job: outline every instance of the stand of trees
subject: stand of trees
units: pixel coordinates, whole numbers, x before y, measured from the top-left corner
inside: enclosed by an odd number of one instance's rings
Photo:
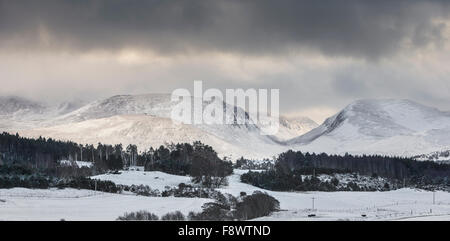
[[[51,178],[64,179],[71,179],[90,176],[109,171],[115,171],[120,170],[127,166],[144,165],[147,171],[155,170],[178,175],[190,175],[195,183],[199,183],[206,187],[216,187],[226,184],[226,177],[231,174],[233,170],[231,162],[220,159],[212,147],[199,142],[191,144],[173,144],[162,146],[155,150],[152,148],[148,151],[139,154],[136,145],[128,145],[124,150],[121,144],[115,145],[106,145],[99,142],[96,148],[92,145],[82,145],[68,141],[59,141],[40,137],[36,139],[21,137],[17,134],[13,135],[3,132],[0,136],[0,167],[5,166],[6,168],[0,177],[8,186],[45,187]],[[77,167],[76,161],[89,162],[93,163],[92,167]],[[26,175],[15,175],[13,169],[24,170],[31,172]],[[65,164],[60,164],[63,159]],[[9,175],[5,170],[10,170]]]
[[[212,147],[199,142],[194,142],[192,145],[188,143],[180,144],[173,144],[165,146],[161,146],[155,150],[151,149],[147,152],[142,153],[140,156],[140,161],[144,163],[146,171],[161,171],[172,174],[179,175],[188,175],[192,176],[195,183],[200,183],[204,186],[209,187],[215,187],[226,184],[226,176],[232,174],[233,170],[232,164],[231,162],[220,159]]]
[[[185,221],[186,217],[180,211],[170,212],[162,216],[161,219],[155,214],[152,213],[144,210],[143,210],[135,212],[127,213],[126,213],[122,216],[119,217],[115,220],[120,221],[156,221],[160,220],[165,221]]]
[[[323,174],[331,175],[344,173],[361,175],[373,177],[382,177],[389,180],[380,190],[389,190],[407,186],[429,189],[438,188],[447,190],[450,185],[450,165],[431,162],[421,162],[406,158],[379,156],[353,156],[347,154],[343,156],[322,154],[313,154],[290,150],[284,153],[280,154],[275,163],[274,168],[263,172],[250,172],[241,176],[241,181],[247,183],[270,190],[287,191],[295,190],[298,191],[374,191],[372,187],[360,186],[351,182],[344,186],[340,185],[338,188],[339,180],[335,179],[328,181],[322,181],[316,177],[316,175]],[[312,175],[308,178],[302,178],[302,175]]]
[[[238,198],[231,196],[227,197],[223,196],[223,198],[216,200],[216,202],[205,203],[202,207],[203,211],[198,213],[190,212],[188,216],[188,220],[198,221],[203,220],[218,221],[247,220],[270,215],[270,214],[279,210],[280,206],[278,200],[266,193],[255,191],[252,195],[247,195],[244,193]]]
[[[266,170],[273,169],[274,166],[273,161],[269,160],[270,159],[258,160],[250,160],[243,157],[242,157],[235,161],[234,168],[242,169],[257,170]]]
[[[32,188],[45,189],[54,187],[57,188],[70,188],[85,189],[116,193],[120,191],[119,187],[112,182],[108,181],[94,180],[84,176],[72,176],[64,178],[60,178],[49,174],[46,170],[40,170],[23,166],[14,166],[2,165],[0,168],[0,188],[10,188],[17,187]]]
[[[335,155],[303,153],[299,151],[294,151],[290,150],[279,155],[275,164],[275,171],[289,175],[292,171],[307,168],[325,168],[348,172],[357,173],[369,176],[376,175],[382,177],[402,180],[405,178],[410,178],[419,176],[438,177],[450,177],[450,165],[431,162],[416,161],[412,159],[406,158],[382,156],[377,155],[371,156],[364,155],[360,156],[355,156],[347,154],[343,156]]]
[[[124,162],[129,160],[131,155],[123,151],[122,145],[106,145],[99,143],[96,149],[93,145],[82,145],[68,141],[57,141],[50,138],[46,139],[41,137],[34,139],[21,137],[17,134],[13,135],[3,132],[0,136],[0,164],[7,165],[19,165],[31,167],[39,169],[46,169],[55,168],[60,160],[77,161],[93,162],[98,171],[105,170],[118,170],[123,168]]]
[[[265,189],[277,191],[322,191],[326,192],[337,191],[387,191],[401,187],[401,183],[397,181],[384,182],[383,186],[378,187],[367,184],[357,183],[353,181],[346,183],[342,183],[335,177],[324,181],[313,175],[302,177],[306,171],[301,170],[299,171],[295,171],[288,175],[282,174],[273,170],[262,172],[251,172],[246,173],[241,176],[241,181]],[[332,175],[334,174],[332,169],[327,169],[326,173],[316,172],[318,174],[325,174]],[[340,171],[336,169],[336,173],[340,173]]]

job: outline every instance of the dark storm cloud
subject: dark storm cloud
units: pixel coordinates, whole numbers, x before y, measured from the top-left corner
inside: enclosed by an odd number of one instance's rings
[[[0,1],[0,44],[5,48],[67,49],[77,51],[96,49],[114,49],[126,47],[148,48],[166,54],[188,51],[212,51],[235,52],[246,54],[273,54],[291,52],[306,49],[319,51],[327,55],[347,56],[367,58],[376,58],[399,52],[406,40],[415,48],[427,45],[431,43],[438,44],[442,42],[441,32],[445,25],[433,22],[433,18],[448,17],[449,5],[446,1],[420,1],[416,0],[378,1],[364,1],[360,0],[346,1],[247,1],[243,0],[237,1],[164,1],[154,0],[150,1],[132,0],[70,1],[66,0],[42,1]]]

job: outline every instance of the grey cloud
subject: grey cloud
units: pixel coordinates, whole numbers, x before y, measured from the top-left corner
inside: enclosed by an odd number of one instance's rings
[[[341,94],[342,96],[346,96],[353,95],[350,97],[356,97],[363,96],[367,93],[368,87],[366,82],[360,80],[364,79],[360,76],[358,76],[356,71],[347,71],[349,72],[338,73],[336,74],[335,79],[332,83],[333,88],[335,89],[337,94]]]
[[[446,1],[421,1],[417,0],[379,1],[350,0],[346,1],[300,1],[296,0],[278,1],[190,1],[130,0],[126,1],[114,0],[83,1],[67,0],[15,1],[0,0],[0,43],[5,48],[32,48],[54,50],[59,48],[80,51],[92,49],[113,49],[125,47],[135,47],[148,48],[167,54],[189,51],[216,51],[235,52],[250,54],[284,54],[305,49],[319,51],[327,55],[347,56],[371,59],[392,55],[402,49],[402,43],[407,39],[416,47],[442,42],[441,32],[444,26],[431,21],[437,17],[447,17],[450,4]]]

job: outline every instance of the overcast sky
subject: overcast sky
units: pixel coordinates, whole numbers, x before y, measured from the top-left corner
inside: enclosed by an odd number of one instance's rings
[[[352,1],[261,1],[185,1],[144,1],[138,0],[70,1],[66,0],[42,1],[0,0],[0,95],[16,95],[47,101],[63,101],[69,99],[83,99],[92,100],[118,94],[169,93],[176,88],[193,88],[193,80],[203,80],[206,88],[279,88],[281,111],[286,114],[303,114],[320,122],[355,99],[370,98],[405,98],[450,111],[450,1],[421,1],[417,0],[375,1],[356,0]]]

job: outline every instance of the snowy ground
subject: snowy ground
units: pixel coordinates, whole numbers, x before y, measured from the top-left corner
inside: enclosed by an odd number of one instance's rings
[[[96,179],[112,181],[116,184],[129,185],[148,185],[150,188],[155,189],[162,191],[164,190],[166,186],[171,187],[175,187],[182,183],[190,183],[190,177],[185,176],[171,175],[163,172],[155,171],[150,172],[138,171],[121,171],[120,170],[121,174],[105,174],[92,177],[92,178]]]
[[[430,215],[442,215],[440,216],[429,216],[438,220],[450,220],[450,193],[440,192],[435,192],[435,205],[432,204],[433,200],[433,193],[427,191],[408,189],[402,189],[394,191],[384,192],[275,192],[262,189],[240,182],[240,175],[246,172],[246,170],[235,170],[233,175],[229,179],[229,186],[219,190],[234,195],[238,195],[242,191],[250,194],[257,190],[266,192],[280,201],[280,207],[283,211],[277,212],[268,217],[259,218],[258,220],[392,220],[401,219],[409,217],[426,218]],[[311,212],[312,206],[313,197],[316,211]],[[312,213],[316,214],[316,217],[312,218],[307,217]],[[366,214],[365,219],[360,215]]]
[[[159,216],[177,210],[182,211],[185,215],[190,211],[201,211],[201,206],[206,202],[210,202],[210,199],[177,198],[171,197],[149,197],[130,195],[104,193],[87,190],[65,189],[61,190],[55,189],[44,190],[36,189],[15,188],[11,189],[0,189],[0,220],[58,220],[62,219],[69,220],[113,220],[127,212],[142,210],[147,210],[152,212]]]
[[[266,192],[279,200],[282,211],[275,213],[268,217],[259,218],[258,220],[406,220],[450,220],[450,193],[442,192],[435,192],[435,204],[433,204],[433,192],[409,189],[403,189],[387,192],[275,192],[265,190],[240,182],[240,176],[246,170],[235,170],[234,174],[229,177],[229,186],[219,189],[219,191],[237,196],[243,191],[250,194],[257,190]],[[186,214],[190,211],[200,211],[202,204],[212,200],[206,199],[162,197],[148,197],[120,194],[112,194],[85,190],[65,189],[35,190],[20,188],[0,189],[0,220],[58,220],[62,218],[69,220],[114,220],[125,212],[141,210],[147,210],[159,215],[172,211],[179,210]],[[161,172],[123,171],[122,174],[111,174],[96,176],[95,178],[112,181],[118,184],[141,184],[148,185],[154,189],[164,190],[164,186],[176,186],[181,182],[190,183],[190,178],[186,177],[166,174]],[[315,210],[312,211],[312,198],[314,198]],[[307,216],[312,213],[317,214],[312,219]],[[363,213],[367,217],[362,217]]]

